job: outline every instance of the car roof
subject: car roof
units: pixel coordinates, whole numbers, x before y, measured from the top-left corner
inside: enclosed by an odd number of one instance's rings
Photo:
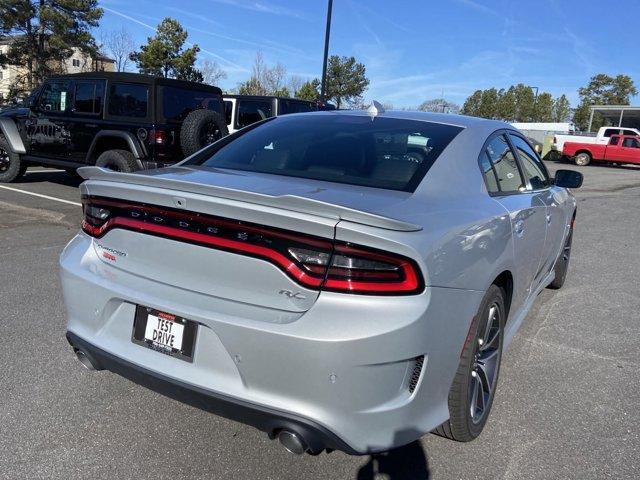
[[[203,90],[222,95],[221,89],[214,86],[202,83],[167,78],[135,73],[123,72],[83,72],[80,73],[56,75],[49,77],[53,79],[63,78],[96,79],[106,79],[110,81],[122,82],[139,83],[151,85],[163,85],[191,89]]]

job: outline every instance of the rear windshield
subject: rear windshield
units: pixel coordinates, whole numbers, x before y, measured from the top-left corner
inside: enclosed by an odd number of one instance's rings
[[[214,150],[212,155],[195,159],[189,163],[210,167],[280,175],[403,191],[413,191],[444,149],[462,129],[461,127],[428,122],[392,118],[327,114],[309,114],[277,117],[241,134],[235,139]]]
[[[164,86],[162,94],[162,109],[164,118],[169,122],[179,122],[184,120],[189,113],[197,109],[208,109],[222,114],[223,110],[222,105],[223,100],[219,95],[209,92]]]

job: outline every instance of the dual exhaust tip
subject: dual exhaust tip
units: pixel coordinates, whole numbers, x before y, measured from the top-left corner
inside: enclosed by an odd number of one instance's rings
[[[308,446],[302,437],[298,434],[289,430],[282,429],[278,432],[277,437],[280,444],[289,452],[296,455],[301,455],[308,451]],[[102,370],[102,367],[99,365],[81,349],[75,348],[74,350],[78,361],[89,371]]]

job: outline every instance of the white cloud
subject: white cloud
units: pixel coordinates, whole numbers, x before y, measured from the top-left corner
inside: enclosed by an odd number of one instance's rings
[[[231,0],[211,0],[212,2],[231,6],[242,9],[261,13],[265,13],[280,16],[286,16],[301,19],[305,17],[298,11],[269,2],[265,1]]]

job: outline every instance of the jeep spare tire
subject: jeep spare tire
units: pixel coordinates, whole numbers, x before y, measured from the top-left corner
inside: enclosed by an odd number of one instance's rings
[[[225,136],[229,134],[226,123],[223,117],[218,113],[210,110],[198,109],[188,114],[183,123],[180,133],[180,143],[184,156],[189,156]]]

